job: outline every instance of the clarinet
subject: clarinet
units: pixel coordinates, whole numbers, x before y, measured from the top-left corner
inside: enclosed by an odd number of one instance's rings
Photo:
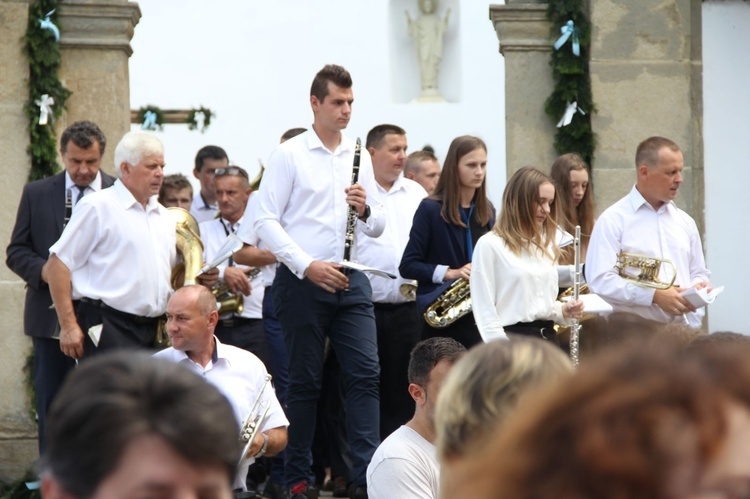
[[[348,205],[347,216],[347,221],[343,260],[347,262],[351,260],[351,251],[354,244],[355,232],[358,217],[355,206]],[[351,185],[357,184],[358,179],[361,154],[361,139],[357,137],[354,155],[352,172]],[[349,269],[344,269],[346,275]]]
[[[65,207],[65,211],[63,225],[63,229],[70,220],[72,215],[72,210],[73,206],[72,199],[72,194],[69,188],[66,193]]]
[[[578,301],[581,282],[580,248],[581,234],[581,230],[580,226],[576,226],[575,230],[574,247],[574,259],[575,267],[573,293],[573,302]],[[572,319],[572,323],[570,329],[570,356],[571,362],[574,367],[578,367],[579,361],[579,350],[580,324],[578,319]]]

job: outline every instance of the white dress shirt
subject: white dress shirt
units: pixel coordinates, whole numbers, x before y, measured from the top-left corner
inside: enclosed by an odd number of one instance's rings
[[[508,339],[503,327],[522,322],[531,322],[537,320],[551,320],[557,323],[566,323],[562,313],[562,303],[556,300],[558,292],[558,269],[553,260],[538,250],[522,251],[520,255],[514,254],[506,245],[504,239],[491,232],[480,237],[474,250],[470,281],[473,312],[480,334],[485,342],[497,339]]]
[[[250,245],[262,250],[270,250],[267,244],[258,237],[254,227],[254,221],[258,218],[259,206],[259,196],[258,191],[251,193],[246,209],[245,214],[246,222],[239,228],[236,234],[244,244]],[[261,274],[264,286],[267,287],[272,285],[275,278],[276,270],[278,263],[274,263],[261,267]]]
[[[194,194],[190,209],[190,212],[199,224],[202,222],[216,218],[219,213],[219,209],[217,205],[210,205],[205,202],[199,191]]]
[[[607,209],[595,223],[588,249],[585,270],[590,289],[611,304],[616,312],[626,312],[636,314],[644,318],[664,323],[688,321],[692,327],[700,327],[705,308],[698,309],[697,313],[689,313],[684,316],[672,316],[653,303],[654,289],[633,284],[620,277],[615,266],[619,252],[632,253],[666,259],[673,262],[677,270],[674,285],[687,288],[698,282],[710,280],[710,273],[706,268],[700,237],[694,220],[672,202],[666,203],[656,210],[646,201],[634,186],[629,194]],[[667,279],[666,275],[660,275],[661,279]]]
[[[216,344],[213,360],[204,367],[190,359],[185,352],[170,347],[154,354],[154,357],[162,358],[181,365],[201,376],[216,387],[229,401],[233,409],[238,426],[238,440],[240,427],[245,422],[262,387],[267,373],[265,366],[256,356],[245,350],[229,345],[224,345],[214,336]],[[261,432],[280,427],[287,427],[289,423],[275,394],[273,387],[269,384],[263,393],[262,400],[270,404],[266,422],[261,429]],[[245,489],[244,479],[248,468],[255,460],[250,458],[243,467],[244,474],[240,472],[233,487]],[[241,476],[243,484],[239,482]]]
[[[372,301],[378,303],[402,303],[408,300],[400,294],[399,287],[405,282],[398,272],[398,267],[409,237],[413,218],[418,206],[427,195],[426,190],[417,182],[400,176],[388,192],[378,184],[373,192],[368,192],[368,198],[383,206],[386,219],[385,229],[379,238],[369,238],[358,234],[358,249],[357,262],[367,266],[399,275],[399,279],[394,280],[366,273],[370,280],[373,292]]]
[[[222,218],[215,219],[200,223],[200,236],[204,246],[204,261],[208,262],[212,261],[227,238],[229,233],[238,233],[242,227],[252,224],[246,223],[243,215],[234,225]],[[243,311],[239,316],[245,318],[262,319],[262,305],[264,290],[262,275],[258,274],[255,278],[251,279],[251,294],[243,297]],[[219,278],[223,280],[225,270],[230,262],[226,260],[218,266],[219,272]],[[248,270],[248,266],[234,264],[238,269]],[[229,315],[220,314],[222,318],[228,318]]]
[[[66,170],[65,177],[65,187],[66,197],[70,197],[72,201],[72,212],[76,211],[76,201],[80,193],[80,189],[73,181]],[[83,194],[84,196],[101,190],[101,182],[102,180],[100,171],[98,171],[93,181],[83,189]]]
[[[307,268],[314,261],[338,263],[343,260],[348,207],[345,191],[351,184],[354,142],[342,134],[339,146],[332,152],[325,147],[313,129],[303,133],[279,145],[269,158],[263,180],[263,188],[259,190],[260,206],[258,217],[254,223],[257,234],[268,246],[280,262],[284,263],[301,280]],[[358,221],[357,225],[368,236],[377,237],[383,232],[385,221],[381,207],[371,203],[368,195],[371,213],[366,222]],[[358,183],[369,193],[374,192],[375,186],[371,162],[367,152],[362,152]],[[350,259],[356,260],[356,243]]]
[[[120,311],[142,316],[156,317],[165,313],[168,299],[171,291],[171,269],[177,263],[175,222],[166,209],[158,203],[156,195],[150,198],[145,208],[118,179],[112,187],[86,196],[82,199],[60,238],[50,249],[71,272],[72,296],[74,300],[83,297],[102,300],[105,304]]]

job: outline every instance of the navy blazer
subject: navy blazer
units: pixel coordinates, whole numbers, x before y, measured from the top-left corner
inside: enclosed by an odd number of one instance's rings
[[[41,278],[41,270],[49,257],[49,249],[59,238],[62,233],[65,213],[65,171],[53,176],[26,184],[23,190],[15,224],[7,251],[6,265],[26,282],[27,288],[24,313],[24,331],[26,335],[51,339],[56,330],[57,322],[56,312],[51,308],[52,302],[48,285]],[[115,179],[101,171],[102,188],[110,187]]]
[[[457,269],[462,267],[470,261],[467,253],[465,228],[445,222],[440,214],[443,202],[427,198],[422,201],[414,215],[409,240],[403,254],[399,269],[401,276],[407,279],[416,279],[418,283],[417,296],[421,304],[420,296],[439,294],[439,289],[444,288],[445,284],[437,284],[432,281],[433,274],[437,265],[446,265],[450,268]],[[485,228],[485,233],[489,231],[494,224],[494,208],[492,214]],[[428,299],[425,303],[429,303],[433,299]]]

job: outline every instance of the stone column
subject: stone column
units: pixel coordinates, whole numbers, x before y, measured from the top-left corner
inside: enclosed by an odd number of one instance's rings
[[[28,124],[23,108],[28,96],[27,82],[29,75],[28,62],[23,52],[23,39],[28,23],[29,1],[0,1],[0,58],[3,74],[0,80],[0,141],[3,145],[3,195],[0,199],[0,238],[2,242],[3,256],[13,228],[19,199],[30,169],[30,159],[26,152],[29,141]],[[29,416],[23,369],[24,362],[31,348],[31,341],[23,335],[22,318],[24,289],[23,284],[5,265],[0,265],[0,316],[4,330],[0,337],[0,431],[0,479],[6,480],[19,477],[37,455],[36,426]]]
[[[533,165],[547,171],[557,155],[553,146],[556,130],[544,110],[544,102],[552,92],[554,84],[549,63],[550,59],[551,43],[549,35],[550,27],[546,17],[547,3],[523,3],[510,0],[504,5],[490,5],[490,15],[500,43],[500,53],[505,57],[505,92],[506,166],[508,178],[522,166]]]
[[[76,120],[88,119],[97,123],[102,129],[109,141],[102,165],[109,174],[114,174],[113,150],[115,146],[126,132],[130,131],[129,58],[133,52],[130,42],[141,14],[138,4],[124,0],[66,0],[61,6],[59,16],[61,35],[61,45],[62,67],[59,75],[66,87],[74,93],[67,102],[67,109],[58,126],[59,132]]]
[[[684,181],[676,202],[693,216],[703,233],[703,184],[701,12],[701,2],[697,0],[608,0],[591,2],[592,45],[590,63],[593,99],[598,111],[592,115],[592,126],[598,137],[594,173],[598,212],[602,210],[627,193],[635,181],[634,156],[638,143],[649,136],[660,135],[674,140],[682,148],[685,164]]]
[[[59,76],[73,93],[67,104],[68,111],[55,123],[58,136],[67,125],[79,119],[91,119],[101,126],[109,140],[104,163],[107,171],[114,172],[112,154],[115,145],[130,126],[128,57],[133,53],[129,43],[141,14],[138,5],[124,0],[67,0],[60,5],[59,22],[61,32],[62,66]],[[37,457],[36,424],[30,417],[23,366],[31,350],[31,341],[23,333],[24,283],[4,265],[0,265],[0,322],[4,326],[0,338],[0,467],[0,479],[6,481],[18,479],[30,466]],[[28,60],[23,52],[23,39],[27,26],[30,2],[26,0],[0,0],[0,60],[2,64],[2,77],[0,81],[0,143],[4,144],[3,179],[4,195],[0,200],[0,236],[3,252],[10,238],[21,193],[30,169],[30,159],[26,151],[29,142],[28,123],[22,109],[28,97],[27,81],[29,76]]]

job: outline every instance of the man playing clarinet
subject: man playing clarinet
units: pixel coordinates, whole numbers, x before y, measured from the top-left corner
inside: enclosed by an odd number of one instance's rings
[[[347,427],[354,471],[350,497],[366,498],[366,469],[379,441],[379,368],[371,287],[366,275],[357,271],[345,272],[339,262],[343,261],[346,234],[355,228],[347,225],[348,206],[357,212],[351,219],[367,237],[377,237],[384,231],[385,219],[380,207],[368,206],[366,192],[374,192],[374,177],[369,156],[362,153],[358,182],[351,185],[355,142],[342,134],[351,117],[353,97],[351,75],[342,67],[328,64],[314,77],[309,100],[315,117],[312,129],[281,144],[270,156],[259,195],[259,213],[254,225],[257,233],[281,263],[274,282],[274,307],[284,332],[289,355],[289,384],[287,398],[287,416],[290,422],[285,479],[292,499],[309,498],[310,456],[324,355],[325,337],[329,338],[341,366],[346,394]],[[356,242],[350,256],[356,262]]]

